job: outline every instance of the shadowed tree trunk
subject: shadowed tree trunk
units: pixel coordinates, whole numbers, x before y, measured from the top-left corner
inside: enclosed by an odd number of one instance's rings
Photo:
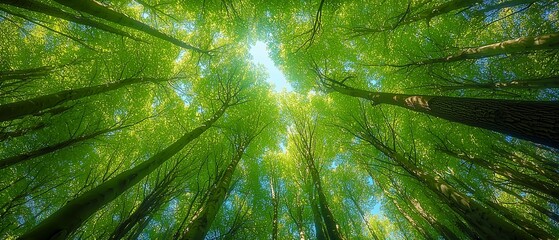
[[[204,239],[206,236],[216,216],[224,202],[229,191],[235,170],[238,164],[251,142],[265,129],[267,125],[261,126],[259,115],[257,118],[252,118],[256,122],[250,127],[254,127],[251,129],[243,129],[232,137],[231,143],[233,144],[233,158],[219,179],[217,183],[212,186],[209,191],[206,199],[184,230],[183,234],[179,237],[185,240]]]
[[[276,183],[276,181],[271,175],[270,184],[270,190],[272,205],[273,210],[272,217],[272,240],[277,240],[278,238],[278,219],[279,199],[279,195],[277,187],[275,187]]]
[[[117,24],[137,30],[171,43],[182,48],[206,54],[209,52],[196,47],[195,47],[169,35],[165,34],[146,24],[129,17],[124,14],[117,12],[99,4],[100,3],[90,0],[54,0],[56,2],[71,8],[77,11],[84,12]]]
[[[171,79],[161,78],[129,78],[118,82],[117,82],[94,86],[62,91],[26,100],[0,105],[0,121],[7,121],[23,117],[24,116],[34,114],[47,109],[64,103],[73,100],[75,100],[90,96],[115,90],[129,85],[141,83],[146,83],[151,82],[153,83],[167,81]]]
[[[222,107],[208,120],[204,122],[200,126],[185,134],[175,142],[163,150],[131,169],[123,172],[111,179],[88,191],[68,202],[60,209],[51,215],[36,226],[24,234],[20,239],[65,239],[84,223],[89,217],[133,186],[159,167],[166,161],[180,151],[189,143],[197,138],[213,125],[223,114],[229,105],[229,101],[226,101]]]
[[[316,123],[312,123],[309,121],[295,121],[295,128],[298,135],[294,136],[297,140],[295,142],[301,160],[305,165],[311,178],[312,188],[316,191],[311,191],[311,195],[314,192],[318,198],[317,205],[318,203],[320,214],[324,224],[325,232],[327,235],[328,239],[343,239],[343,237],[339,231],[339,226],[336,222],[330,209],[325,195],[322,186],[319,173],[316,167],[316,158],[315,153],[316,141],[315,137]]]
[[[519,100],[483,99],[439,96],[397,94],[362,90],[348,86],[341,82],[327,77],[315,66],[315,70],[321,79],[322,86],[345,95],[364,99],[372,101],[372,105],[387,104],[396,106],[442,118],[450,121],[494,131],[559,149],[559,101],[525,101]]]
[[[79,24],[88,26],[111,33],[132,39],[139,41],[143,41],[142,40],[133,36],[128,33],[105,24],[91,19],[86,17],[73,15],[73,14],[63,11],[59,8],[55,7],[33,0],[3,0],[2,3],[44,14],[54,17],[63,19],[72,22]]]

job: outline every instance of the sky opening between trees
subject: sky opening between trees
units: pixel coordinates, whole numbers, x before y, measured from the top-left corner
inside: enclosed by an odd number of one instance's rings
[[[559,3],[549,0],[430,0],[386,1],[305,0],[291,1],[232,0],[210,1],[134,0],[113,1],[73,0],[0,0],[0,235],[4,239],[556,239],[559,234]]]

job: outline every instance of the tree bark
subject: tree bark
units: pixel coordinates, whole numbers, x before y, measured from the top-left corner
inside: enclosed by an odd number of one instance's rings
[[[105,24],[82,16],[77,16],[46,4],[32,0],[3,0],[2,3],[10,5],[27,10],[44,14],[54,17],[63,19],[72,22],[79,24],[88,26],[111,33],[138,41],[142,41],[142,40],[133,36],[128,33]]]
[[[88,218],[104,206],[112,201],[152,172],[192,141],[197,138],[213,125],[223,114],[229,105],[225,104],[214,114],[212,118],[202,123],[202,125],[185,134],[174,143],[145,161],[131,169],[123,172],[113,178],[90,190],[70,201],[64,206],[19,238],[22,239],[65,239],[84,223]]]
[[[531,52],[539,50],[554,49],[559,48],[559,32],[535,37],[523,37],[487,45],[477,47],[464,49],[454,54],[439,58],[430,59],[404,64],[386,64],[382,65],[370,64],[372,66],[408,67],[411,66],[419,66],[438,63],[446,63],[460,61],[470,59],[480,59],[505,54],[509,54]]]
[[[122,81],[100,85],[69,90],[66,90],[59,92],[26,100],[0,105],[0,122],[12,120],[36,113],[72,100],[75,100],[94,95],[115,90],[129,85],[139,83],[168,81],[170,79],[158,78],[129,78]]]
[[[533,101],[490,99],[483,99],[437,96],[396,94],[379,92],[373,92],[354,88],[338,83],[329,85],[331,89],[345,95],[371,100],[375,104],[389,104],[424,113],[451,121],[482,128],[552,147],[559,148],[559,101]]]
[[[117,12],[99,4],[97,2],[89,0],[54,0],[58,3],[78,11],[87,13],[96,17],[101,18],[114,23],[137,30],[171,43],[182,48],[195,51],[201,53],[207,54],[209,52],[196,47],[195,47],[169,35],[163,33],[142,22],[129,17],[124,14]]]

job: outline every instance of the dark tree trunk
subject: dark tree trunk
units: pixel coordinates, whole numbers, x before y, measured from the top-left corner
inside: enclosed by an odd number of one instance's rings
[[[152,82],[157,82],[168,81],[168,79],[156,78],[130,78],[121,81],[112,83],[63,91],[22,101],[0,105],[0,122],[12,120],[28,115],[35,114],[42,111],[56,106],[72,100],[75,100],[94,95],[115,90],[132,84]]]
[[[346,95],[370,100],[375,104],[388,104],[406,108],[414,111],[423,113],[471,126],[483,128],[526,140],[556,148],[559,148],[559,102],[551,101],[525,101],[517,100],[483,99],[437,96],[396,94],[368,91],[354,88],[337,83],[329,85],[333,90]]]
[[[140,31],[173,44],[180,47],[202,53],[207,53],[209,52],[193,46],[159,31],[146,24],[131,18],[123,14],[110,9],[92,0],[54,0],[57,2],[78,11],[87,13],[99,18],[127,27]]]
[[[134,37],[126,32],[112,27],[103,23],[85,17],[73,15],[73,14],[63,11],[59,8],[55,7],[33,0],[3,0],[2,3],[28,10],[48,15],[54,17],[63,19],[72,22],[79,24],[88,26],[111,33],[132,39],[139,41],[143,41],[141,39]]]

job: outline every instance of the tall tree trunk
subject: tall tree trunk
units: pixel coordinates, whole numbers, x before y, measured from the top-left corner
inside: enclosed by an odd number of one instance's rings
[[[109,237],[109,239],[114,240],[118,240],[124,238],[128,232],[129,232],[135,227],[142,224],[149,216],[160,208],[167,200],[171,191],[170,185],[175,179],[175,175],[177,168],[175,167],[166,174],[162,180],[158,181],[152,191],[145,197],[137,208],[125,219],[118,224]]]
[[[94,95],[115,90],[132,84],[152,82],[158,82],[167,81],[170,79],[158,78],[129,78],[121,81],[94,86],[62,91],[55,93],[26,100],[0,105],[0,121],[7,121],[19,118],[27,115],[34,114],[47,109],[64,103],[73,100],[75,100]]]
[[[173,37],[159,31],[146,24],[110,9],[92,0],[56,0],[54,1],[78,11],[87,13],[99,18],[127,27],[140,31],[173,44],[182,48],[206,54],[209,52],[193,46]]]
[[[204,239],[225,199],[233,177],[234,172],[243,155],[246,145],[245,146],[238,148],[234,156],[219,180],[210,190],[207,198],[186,228],[181,239],[188,240]]]
[[[41,148],[36,150],[9,157],[0,160],[0,170],[6,168],[10,167],[16,164],[24,162],[31,159],[52,153],[83,142],[94,138],[103,134],[119,130],[130,126],[128,125],[114,128],[110,128],[101,130],[74,138],[69,139],[60,143]]]
[[[355,36],[382,32],[396,29],[399,27],[411,24],[420,21],[426,21],[427,23],[433,18],[450,12],[455,10],[459,10],[465,8],[470,7],[482,2],[482,0],[452,0],[447,2],[419,12],[410,14],[411,9],[409,8],[403,13],[398,22],[380,27],[376,28],[360,27],[354,28]]]
[[[339,231],[339,225],[337,224],[331,211],[323,191],[318,171],[314,165],[314,159],[310,159],[312,160],[308,160],[307,166],[309,169],[311,176],[314,188],[318,197],[318,203],[320,210],[321,215],[324,221],[325,229],[329,239],[333,240],[344,239]]]
[[[527,4],[531,4],[536,2],[539,0],[510,0],[512,1],[503,2],[489,6],[486,7],[480,10],[480,12],[484,13],[495,10],[501,10],[499,9],[514,7],[520,5]]]
[[[456,190],[439,176],[434,176],[422,170],[402,155],[392,150],[386,146],[370,133],[364,133],[358,136],[369,143],[378,150],[384,154],[406,170],[409,174],[422,183],[429,189],[438,196],[440,200],[446,204],[458,214],[462,216],[470,225],[474,227],[481,237],[485,239],[533,239],[533,237],[505,220],[492,211],[491,211],[472,199]]]
[[[279,199],[279,193],[278,193],[276,188],[275,187],[275,181],[271,175],[270,184],[270,190],[272,205],[272,233],[272,240],[277,240],[278,238],[278,219]]]
[[[88,218],[104,206],[109,203],[136,184],[185,147],[189,143],[198,137],[213,125],[223,114],[229,105],[226,103],[214,114],[212,118],[206,121],[200,126],[185,134],[175,142],[163,150],[131,169],[123,172],[113,178],[90,190],[70,201],[64,206],[19,238],[21,239],[65,239],[84,223]]]
[[[366,219],[365,212],[362,208],[357,200],[350,193],[349,198],[352,202],[356,208],[356,209],[361,217],[361,218],[365,224],[371,235],[375,240],[380,240],[376,233],[375,234],[374,228],[371,227],[369,221]]]
[[[310,196],[309,199],[313,216],[313,221],[316,234],[316,239],[319,240],[327,240],[327,233],[325,232],[325,228],[324,224],[316,198],[315,194],[313,192],[311,186],[311,190],[309,192]]]
[[[522,186],[536,190],[549,195],[549,196],[557,198],[559,201],[559,186],[546,182],[530,176],[514,169],[510,167],[501,165],[492,161],[488,161],[480,158],[471,156],[465,153],[458,153],[450,149],[446,148],[439,148],[439,152],[440,151],[454,158],[461,159],[479,166],[484,168],[490,171],[500,175],[508,179],[513,183],[517,185]]]
[[[336,81],[326,86],[342,94],[372,101],[374,105],[381,104],[389,104],[438,117],[451,121],[498,132],[522,139],[556,148],[559,148],[559,101],[532,101],[489,99],[483,99],[437,96],[396,94],[379,92],[374,92],[353,88]]]
[[[530,234],[536,239],[543,239],[550,240],[555,238],[551,234],[546,231],[527,219],[520,215],[496,203],[491,200],[486,199],[482,199],[481,202],[492,208],[497,212],[498,212],[510,221],[525,231]],[[455,177],[454,180],[461,186],[465,189],[467,189],[470,193],[474,194],[477,192],[461,180]]]
[[[2,3],[28,10],[48,15],[54,17],[63,19],[72,22],[79,24],[88,26],[111,33],[132,39],[139,41],[143,41],[142,40],[133,36],[128,33],[105,24],[85,17],[73,15],[73,14],[63,11],[59,8],[55,7],[33,0],[3,0]]]
[[[384,64],[380,65],[376,64],[370,64],[370,66],[384,66],[399,67],[418,66],[439,63],[447,63],[470,59],[480,59],[505,54],[521,53],[549,49],[555,49],[559,48],[559,32],[545,35],[533,37],[523,37],[487,45],[477,47],[464,49],[454,54],[439,58],[430,59],[404,64]]]
[[[26,128],[19,129],[12,131],[0,132],[0,142],[12,138],[14,138],[26,135],[27,133],[43,129],[44,128],[47,126],[45,123],[39,122],[41,123],[36,124],[36,125]]]

